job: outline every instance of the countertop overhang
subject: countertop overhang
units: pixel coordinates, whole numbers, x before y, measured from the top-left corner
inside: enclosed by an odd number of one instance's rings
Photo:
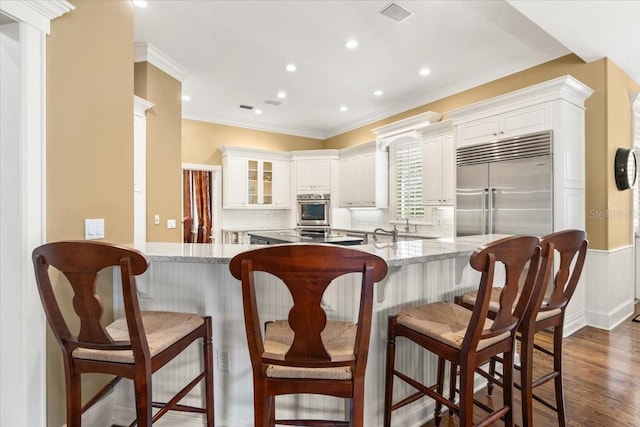
[[[391,266],[396,266],[470,256],[476,249],[490,242],[508,236],[493,234],[450,238],[405,240],[396,242],[374,243],[363,245],[350,246],[350,248],[374,253],[384,259]],[[262,245],[234,244],[194,244],[151,242],[132,246],[145,254],[150,262],[206,263],[215,264],[228,264],[235,255],[250,250],[267,247]]]

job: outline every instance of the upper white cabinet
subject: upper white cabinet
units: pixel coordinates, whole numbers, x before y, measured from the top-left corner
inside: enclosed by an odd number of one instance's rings
[[[227,146],[221,147],[223,167],[223,208],[259,208],[286,209],[290,208],[290,155],[286,153]]]
[[[517,109],[499,114],[491,115],[470,121],[462,122],[457,125],[457,147],[463,147],[517,136],[540,131],[551,129],[552,104],[549,102],[539,104]]]
[[[423,147],[422,154],[423,158],[422,171],[423,205],[453,205],[455,200],[455,170],[456,172],[454,141],[454,134],[452,126],[452,120],[435,124],[424,130],[423,135]]]
[[[295,189],[297,193],[311,193],[315,192],[322,193],[331,193],[333,176],[332,171],[336,166],[338,159],[338,151],[329,149],[327,150],[315,150],[295,151],[291,153],[292,162],[295,167]]]
[[[339,207],[346,208],[367,207],[388,208],[388,152],[377,149],[377,144],[373,142],[344,149],[340,151],[340,174]]]
[[[327,159],[318,159],[316,160],[301,160],[297,162],[297,188],[298,192],[318,191],[331,191],[331,161]]]

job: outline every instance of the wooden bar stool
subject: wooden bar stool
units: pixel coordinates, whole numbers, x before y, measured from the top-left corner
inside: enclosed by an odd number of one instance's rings
[[[503,406],[493,411],[478,425],[486,426],[504,417],[505,426],[513,426],[512,395],[511,391],[515,332],[531,298],[536,299],[543,290],[536,280],[540,256],[539,238],[531,236],[517,236],[498,240],[476,250],[470,257],[470,266],[482,273],[477,296],[478,302],[472,310],[448,302],[437,302],[407,309],[394,316],[389,317],[388,330],[384,426],[391,426],[391,412],[426,396],[436,400],[435,419],[439,423],[441,406],[445,405],[460,417],[460,426],[468,427],[473,425],[473,406],[474,372],[476,368],[498,354],[504,353],[504,379],[505,387]],[[438,356],[438,368],[436,385],[427,386],[397,370],[395,366],[395,342],[398,337],[404,337]],[[460,400],[459,405],[444,396],[444,380],[445,364],[447,360],[454,366],[460,366]],[[497,262],[505,265],[505,281],[500,294],[497,315],[494,320],[488,318],[490,297],[494,288],[494,275]],[[394,376],[416,388],[415,393],[393,405],[393,386]],[[518,280],[527,267],[526,282],[514,310],[512,310],[518,294]]]
[[[363,426],[364,410],[364,382],[371,327],[374,283],[383,279],[387,273],[387,264],[381,257],[365,252],[335,245],[303,244],[271,246],[239,254],[231,260],[230,269],[233,276],[242,281],[242,287],[246,332],[253,371],[254,389],[254,427],[261,427],[282,424],[302,426],[315,425],[335,426],[340,425]],[[326,395],[349,399],[351,404],[350,421],[306,420],[276,420],[275,397],[287,394],[307,394]],[[347,321],[329,320],[321,305],[324,292],[334,279],[350,273],[361,273],[359,310],[357,323]],[[256,291],[255,272],[267,272],[282,280],[292,296],[293,304],[287,319],[267,323],[263,340]]]
[[[521,342],[520,351],[521,360],[520,367],[520,382],[515,385],[521,390],[522,400],[523,427],[533,427],[533,403],[534,399],[556,412],[559,426],[565,426],[564,396],[562,366],[562,349],[564,321],[566,308],[578,284],[585,261],[588,244],[585,232],[580,230],[566,230],[547,235],[541,239],[543,257],[559,260],[552,282],[550,280],[553,269],[549,268],[547,272],[540,274],[546,285],[549,282],[548,295],[543,294],[540,302],[532,305],[525,315],[518,331],[517,339]],[[534,349],[553,357],[553,370],[533,380],[533,375]],[[490,364],[488,372],[478,372],[489,380],[488,394],[491,395],[494,383],[502,387],[501,374],[496,371],[496,363],[501,359],[495,358]],[[555,406],[534,393],[533,389],[554,379],[555,395]],[[553,348],[550,350],[535,343],[535,335],[546,328],[553,328]],[[475,291],[456,297],[456,303],[471,309],[477,301]],[[495,306],[497,300],[494,295],[490,306]],[[495,316],[495,311],[488,315]]]
[[[68,241],[45,244],[33,250],[33,259],[38,288],[48,322],[62,350],[66,385],[67,427],[80,427],[82,413],[103,397],[124,377],[133,380],[135,390],[137,419],[130,426],[149,427],[170,410],[175,410],[205,414],[207,427],[214,426],[214,407],[212,363],[211,318],[187,313],[140,311],[137,295],[135,277],[145,272],[148,266],[146,258],[139,251],[107,243],[83,241]],[[203,371],[166,403],[152,402],[152,374],[164,366],[197,340],[203,341]],[[96,278],[101,270],[118,265],[120,272],[125,315],[105,327],[102,319],[103,307],[96,290]],[[50,277],[50,267],[56,269],[68,279],[73,291],[73,307],[79,318],[80,328],[77,336],[72,334],[56,300]],[[82,407],[81,375],[85,373],[103,373],[117,376]],[[202,380],[205,386],[204,409],[179,404],[180,400]],[[156,414],[152,415],[152,408],[161,408]]]

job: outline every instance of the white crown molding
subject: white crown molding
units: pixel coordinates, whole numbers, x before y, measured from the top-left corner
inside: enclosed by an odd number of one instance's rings
[[[182,83],[188,74],[188,70],[177,62],[159,50],[149,43],[136,43],[134,53],[134,62],[148,62],[150,63]]]
[[[182,117],[185,119],[194,120],[223,125],[243,128],[277,133],[323,140],[325,139],[325,135],[320,131],[309,130],[289,128],[287,127],[262,123],[228,120],[216,117],[206,117],[194,115],[185,116]]]
[[[147,110],[153,107],[154,105],[153,103],[135,95],[134,96],[134,114],[137,116],[144,117]]]
[[[62,15],[75,9],[73,5],[67,1],[63,0],[37,0],[24,0],[20,1],[16,0],[3,0],[0,4],[0,11],[5,14],[14,18],[18,21],[24,22],[33,26],[45,34],[50,34],[50,21]]]
[[[418,131],[440,120],[443,114],[429,111],[423,113],[407,118],[379,127],[372,129],[371,132],[375,134],[378,139],[385,138],[395,135],[412,131]]]
[[[470,105],[449,111],[445,113],[448,117],[453,118],[456,123],[462,118],[466,121],[475,119],[480,116],[484,117],[494,114],[499,114],[507,105],[511,109],[516,109],[526,105],[532,105],[559,99],[563,99],[572,103],[580,108],[584,108],[584,102],[594,91],[569,74],[558,78],[534,85],[486,100],[481,101]]]

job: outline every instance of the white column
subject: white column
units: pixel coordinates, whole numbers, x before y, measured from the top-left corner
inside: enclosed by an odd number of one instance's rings
[[[46,325],[36,286],[31,259],[31,250],[45,240],[45,39],[48,33],[50,20],[74,8],[67,1],[30,2],[3,0],[0,4],[0,13],[9,17],[11,23],[0,25],[0,111],[0,194],[2,202],[0,209],[0,378],[0,426],[46,426],[46,375],[45,366],[46,344],[45,337]]]

